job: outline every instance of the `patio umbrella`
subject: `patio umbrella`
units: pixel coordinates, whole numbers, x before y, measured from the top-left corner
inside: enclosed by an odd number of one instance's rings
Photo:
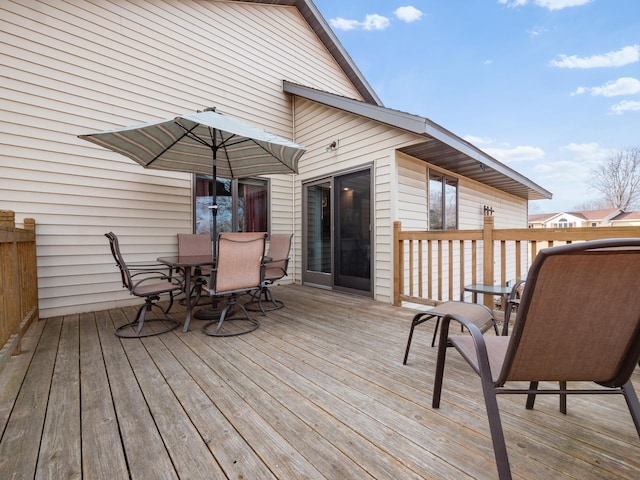
[[[214,183],[212,202],[213,227],[211,233],[215,253],[215,240],[217,236],[216,218],[218,205],[215,184],[217,178],[243,178],[263,174],[297,173],[298,161],[307,148],[234,118],[221,114],[212,107],[203,111],[139,125],[83,135],[78,137],[125,155],[146,168],[212,175]]]

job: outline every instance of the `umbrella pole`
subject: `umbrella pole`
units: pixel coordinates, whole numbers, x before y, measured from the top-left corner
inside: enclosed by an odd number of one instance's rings
[[[212,195],[212,203],[211,207],[212,213],[212,220],[211,237],[213,257],[217,258],[217,215],[218,211],[217,196],[217,154],[216,133],[214,129],[213,136],[213,141],[212,150],[213,154],[212,159],[212,184],[213,188]]]
[[[213,154],[212,181],[212,204],[210,207],[212,214],[211,240],[213,257],[215,262],[217,255],[217,215],[218,211],[217,198],[217,148],[215,130],[213,132],[213,139],[212,150]],[[213,296],[211,306],[207,308],[203,307],[194,313],[195,318],[203,320],[211,320],[220,318],[221,310],[219,307],[219,299]]]

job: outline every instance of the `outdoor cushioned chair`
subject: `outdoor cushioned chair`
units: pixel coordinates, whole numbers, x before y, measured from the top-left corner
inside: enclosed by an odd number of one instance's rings
[[[250,317],[244,306],[238,302],[238,296],[261,288],[263,279],[263,260],[267,233],[221,233],[218,237],[218,245],[216,265],[209,276],[203,277],[204,287],[212,298],[224,296],[229,298],[221,313],[216,328],[212,331],[211,327],[215,324],[216,320],[207,323],[203,328],[204,333],[211,336],[230,336],[248,333],[258,328],[260,324],[258,320]],[[234,319],[236,325],[241,324],[239,328],[223,328],[223,324]],[[241,311],[234,314],[235,310]]]
[[[283,308],[284,304],[280,301],[274,298],[272,293],[269,288],[273,283],[287,275],[287,271],[289,259],[289,254],[291,246],[292,234],[273,234],[270,238],[268,250],[264,262],[264,280],[261,289],[253,293],[250,301],[245,304],[246,308],[250,310],[256,310],[256,303],[263,316],[266,311],[271,311]],[[266,302],[266,306],[263,302]]]
[[[149,336],[167,332],[177,327],[180,323],[168,315],[173,303],[173,296],[182,292],[183,288],[182,282],[172,274],[171,270],[164,265],[158,264],[143,264],[127,265],[121,255],[118,238],[113,232],[104,234],[109,240],[112,254],[121,274],[123,287],[128,289],[131,294],[145,299],[145,303],[139,308],[135,320],[117,328],[115,334],[121,337],[132,337],[136,338]],[[164,313],[159,318],[146,319],[146,313],[150,311],[162,294],[168,294],[171,299],[166,310],[159,309]],[[156,322],[162,326],[150,328],[143,329],[145,322]]]
[[[403,364],[406,365],[413,336],[415,327],[427,321],[435,318],[436,322],[432,339],[431,346],[435,346],[436,335],[442,318],[448,314],[458,314],[476,325],[480,330],[483,333],[493,328],[497,336],[498,328],[497,322],[493,313],[489,308],[481,304],[456,301],[447,301],[428,310],[418,313],[413,317],[406,346]]]
[[[526,409],[533,409],[536,394],[560,394],[560,410],[566,414],[566,394],[623,394],[640,437],[640,405],[630,379],[634,369],[640,359],[640,287],[638,283],[640,268],[640,239],[611,239],[585,242],[544,249],[539,252],[529,271],[516,316],[511,336],[483,336],[477,327],[462,316],[454,314],[444,316],[440,336],[432,407],[439,408],[447,347],[452,344],[480,377],[487,411],[494,452],[500,479],[511,479],[511,473],[497,401],[497,394],[527,394]],[[449,327],[452,319],[470,329],[471,335],[449,335]],[[567,382],[596,382],[591,388],[579,387],[568,389]],[[529,381],[529,388],[511,388],[506,385],[514,381]],[[559,388],[539,388],[539,382],[559,382]]]

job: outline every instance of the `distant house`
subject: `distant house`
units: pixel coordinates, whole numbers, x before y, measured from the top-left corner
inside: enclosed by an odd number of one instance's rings
[[[556,228],[589,227],[628,226],[640,225],[640,212],[625,212],[620,209],[613,208],[607,209],[580,211],[542,214],[533,214],[528,216],[528,224],[529,228]]]
[[[147,122],[210,107],[308,147],[297,174],[217,181],[218,200],[230,210],[220,213],[221,229],[242,230],[258,225],[273,233],[295,233],[288,281],[358,293],[386,302],[392,301],[393,222],[399,220],[405,229],[481,229],[484,207],[493,211],[496,227],[525,228],[529,200],[552,198],[550,192],[429,119],[384,106],[311,0],[207,0],[76,2],[3,2],[0,30],[3,34],[0,127],[0,209],[15,210],[17,219],[36,218],[40,313],[43,318],[137,303],[123,290],[103,233],[112,231],[118,235],[125,257],[136,262],[176,253],[178,234],[209,228],[198,211],[208,205],[210,179],[189,174],[145,170],[127,158],[79,139],[77,135]],[[249,196],[266,200],[245,209]]]

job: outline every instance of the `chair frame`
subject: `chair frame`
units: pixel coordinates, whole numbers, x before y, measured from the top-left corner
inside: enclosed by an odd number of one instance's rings
[[[621,360],[613,367],[608,367],[606,374],[612,378],[590,380],[585,372],[577,373],[577,367],[568,368],[566,375],[554,373],[552,378],[544,378],[544,372],[536,372],[536,378],[523,378],[523,362],[518,356],[520,350],[524,350],[525,359],[527,354],[527,331],[536,328],[537,324],[544,326],[544,321],[536,320],[536,307],[532,311],[531,328],[527,324],[529,310],[536,298],[538,282],[542,285],[551,281],[545,277],[543,267],[549,258],[558,255],[581,255],[586,254],[601,255],[627,253],[640,256],[640,239],[615,239],[591,241],[544,249],[539,252],[530,269],[519,305],[511,337],[500,336],[485,337],[475,324],[457,314],[448,314],[443,319],[440,334],[432,407],[439,408],[440,403],[447,346],[453,345],[480,377],[487,413],[499,478],[503,480],[512,478],[497,400],[498,394],[527,394],[526,409],[532,409],[537,394],[555,394],[561,397],[560,411],[566,414],[566,396],[570,394],[623,394],[637,432],[640,437],[640,404],[630,380],[633,371],[640,359],[640,310],[627,315],[628,331],[636,332],[626,342],[624,351],[617,355]],[[452,319],[469,329],[471,336],[448,335]],[[597,388],[567,389],[567,381],[590,381],[597,383]],[[590,351],[576,357],[571,364],[588,367],[595,362],[589,358]],[[539,381],[559,382],[559,389],[539,389]],[[511,381],[529,381],[529,388],[510,388],[505,385]],[[627,278],[632,277],[637,270],[637,260],[631,267],[624,267]],[[621,284],[611,288],[630,288],[637,283],[620,280]]]
[[[227,297],[227,303],[220,313],[215,330],[210,329],[216,322],[216,319],[211,321],[204,325],[202,332],[209,336],[222,337],[236,336],[249,333],[259,328],[260,322],[256,319],[251,317],[243,304],[238,301],[239,296],[260,289],[263,283],[264,275],[264,266],[263,262],[267,233],[221,233],[218,237],[218,255],[216,261],[216,266],[212,271],[210,276],[202,277],[203,287],[213,299],[222,296]],[[249,249],[251,244],[261,244],[261,248],[257,248],[255,258],[250,255],[245,255],[235,263],[233,267],[229,267],[226,263],[226,243],[244,245]],[[244,284],[229,288],[222,282],[217,281],[220,276],[228,275],[227,268],[232,269],[238,268],[242,270],[249,269],[250,273],[255,273],[253,280],[249,280]],[[224,322],[231,320],[243,320],[249,323],[249,327],[229,332],[220,332]],[[236,309],[240,309],[240,313],[234,313]]]
[[[145,299],[144,303],[138,310],[134,320],[116,328],[115,333],[118,337],[129,338],[141,338],[165,333],[174,329],[180,325],[179,321],[168,315],[174,300],[174,295],[183,292],[184,284],[173,273],[171,269],[167,269],[166,265],[154,263],[146,263],[126,264],[120,251],[118,237],[112,232],[104,234],[109,240],[112,255],[120,271],[123,288],[128,289],[131,295],[137,296]],[[146,316],[163,294],[169,294],[170,300],[167,309],[160,308],[164,315],[158,318],[147,319]],[[161,328],[142,332],[145,323],[160,322],[165,325]]]
[[[244,304],[248,311],[260,311],[265,316],[267,311],[274,311],[284,307],[284,303],[276,299],[269,288],[274,282],[283,278],[287,275],[288,266],[293,234],[272,234],[270,240],[269,249],[265,257],[264,266],[265,271],[262,285],[260,289],[253,292],[249,301]],[[286,242],[287,247],[286,250],[287,254],[286,258],[273,258],[271,254],[273,242],[277,239],[279,241]],[[264,306],[263,301],[269,304]],[[284,247],[281,252],[285,252]],[[276,253],[281,254],[280,250]]]

